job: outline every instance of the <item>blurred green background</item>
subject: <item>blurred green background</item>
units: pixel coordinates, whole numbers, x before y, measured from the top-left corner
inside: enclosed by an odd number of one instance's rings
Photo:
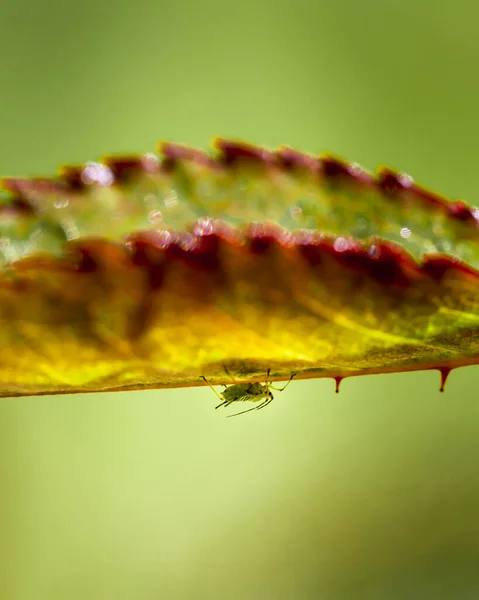
[[[212,409],[217,400],[208,388],[0,400],[0,599],[10,600],[294,599],[476,599],[479,595],[479,367],[454,371],[444,395],[438,394],[439,374],[432,372],[347,379],[338,398],[332,381],[295,382],[265,411],[230,420]],[[421,183],[449,195],[476,203],[479,88],[479,5],[471,0],[343,1],[308,0],[135,2],[3,0],[0,5],[0,175],[48,175],[62,163],[91,161],[103,153],[151,151],[159,138],[207,147],[213,135],[232,136],[271,146],[286,143],[311,152],[331,151],[371,169],[384,162],[411,174]]]

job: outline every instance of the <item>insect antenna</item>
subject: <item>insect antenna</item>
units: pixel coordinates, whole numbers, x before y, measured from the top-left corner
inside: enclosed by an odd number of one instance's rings
[[[256,410],[259,410],[263,408],[269,404],[275,398],[271,395],[272,396],[256,408]]]
[[[271,402],[272,398],[271,398],[269,399],[268,399],[258,406],[236,413],[227,416],[226,418],[228,418],[240,415],[254,410],[258,410],[262,408]]]

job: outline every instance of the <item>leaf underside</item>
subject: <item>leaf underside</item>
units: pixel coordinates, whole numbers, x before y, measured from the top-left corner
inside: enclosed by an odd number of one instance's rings
[[[0,200],[0,395],[7,396],[205,385],[202,374],[213,384],[232,383],[224,368],[240,381],[263,381],[269,368],[273,379],[332,377],[337,380],[354,375],[439,368],[444,378],[451,368],[479,363],[479,211],[462,202],[451,202],[416,185],[409,176],[383,168],[375,175],[330,156],[314,157],[285,147],[273,152],[244,143],[216,140],[215,155],[174,144],[163,144],[158,155],[109,157],[80,167],[64,167],[56,179],[3,179]]]

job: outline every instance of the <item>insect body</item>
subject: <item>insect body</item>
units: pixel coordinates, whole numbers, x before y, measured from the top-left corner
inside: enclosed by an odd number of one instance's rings
[[[215,408],[223,406],[228,406],[234,402],[248,401],[261,403],[259,405],[232,415],[228,415],[228,417],[236,416],[244,413],[263,408],[271,402],[274,397],[271,390],[282,391],[287,387],[295,375],[293,373],[288,382],[281,388],[275,387],[269,379],[270,375],[270,370],[268,370],[266,380],[264,384],[256,382],[254,383],[235,383],[229,386],[225,386],[225,390],[221,394],[217,392],[204,376],[201,376],[221,401]]]

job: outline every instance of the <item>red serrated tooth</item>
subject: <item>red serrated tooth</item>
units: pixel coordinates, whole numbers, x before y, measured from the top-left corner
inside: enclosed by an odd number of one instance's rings
[[[2,188],[14,194],[18,197],[25,199],[29,201],[35,196],[46,194],[57,194],[64,193],[68,190],[62,183],[55,179],[39,177],[29,178],[10,178],[6,177],[1,180]]]
[[[60,178],[66,183],[70,190],[76,192],[80,192],[85,189],[86,185],[82,178],[83,167],[75,165],[66,165],[60,168],[59,174]]]
[[[127,243],[127,247],[130,253],[133,264],[145,270],[147,274],[149,289],[153,292],[159,290],[163,284],[165,273],[165,266],[166,258],[164,248],[159,248],[152,242],[151,237],[145,234],[140,233],[129,236]]]
[[[404,181],[401,177],[401,174],[388,168],[384,167],[378,170],[378,176],[377,183],[381,190],[390,195],[394,195],[407,187],[404,185]]]
[[[228,166],[232,166],[245,161],[257,164],[260,166],[271,166],[277,164],[277,159],[274,153],[258,146],[238,141],[231,141],[220,138],[217,138],[214,143],[215,148],[219,151],[218,160]]]
[[[99,268],[99,264],[93,252],[88,248],[79,246],[74,249],[74,252],[69,255],[73,258],[75,266],[75,270],[80,273],[91,273],[95,272]]]
[[[186,145],[164,142],[159,145],[159,150],[164,159],[164,164],[165,168],[172,168],[179,162],[185,161],[190,162],[210,168],[215,168],[217,165],[214,159],[206,152]]]
[[[440,388],[439,392],[444,392],[445,388],[446,382],[452,370],[452,368],[444,367],[442,367],[438,369],[440,371],[441,379]]]
[[[447,207],[450,215],[459,220],[464,222],[469,221],[476,221],[476,218],[472,209],[463,201],[457,201],[455,202],[448,203]]]
[[[102,161],[112,172],[116,183],[119,184],[125,183],[137,176],[143,171],[142,159],[138,156],[121,156],[123,155],[115,156],[111,155],[103,157]]]
[[[8,204],[0,204],[0,216],[6,217],[32,217],[36,215],[35,207],[25,198],[20,194],[16,193],[16,194]]]
[[[340,376],[338,376],[334,378],[335,382],[335,393],[337,393],[338,394],[340,390],[340,385],[344,377]]]
[[[440,283],[445,276],[450,272],[460,273],[463,276],[475,278],[479,277],[479,271],[453,256],[443,255],[427,255],[424,259],[421,268],[421,272]]]
[[[329,155],[325,155],[320,157],[321,161],[321,168],[324,175],[329,178],[335,178],[341,176],[350,177],[351,175],[350,171],[347,164],[343,161],[333,156]]]
[[[286,170],[291,170],[291,171],[304,169],[310,171],[312,175],[317,175],[319,173],[321,166],[321,161],[319,157],[299,152],[289,147],[281,147],[275,152],[281,167]]]

